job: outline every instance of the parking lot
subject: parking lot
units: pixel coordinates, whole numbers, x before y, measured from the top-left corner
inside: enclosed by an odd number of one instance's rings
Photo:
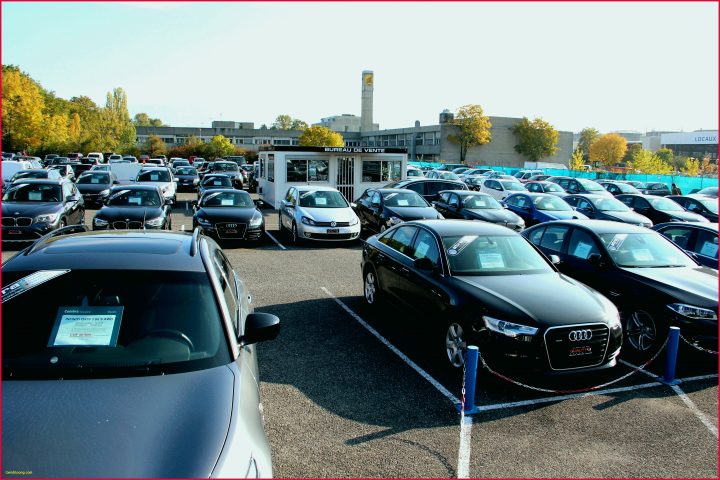
[[[454,404],[461,398],[462,374],[446,369],[436,354],[444,340],[419,333],[414,318],[394,308],[373,312],[364,305],[360,270],[361,243],[290,246],[278,229],[278,213],[265,209],[267,237],[259,247],[227,248],[227,256],[252,293],[255,310],[279,315],[283,324],[279,338],[258,346],[262,400],[276,477],[718,477],[718,356],[681,345],[677,376],[684,381],[672,388],[657,381],[663,370],[663,357],[625,379],[586,393],[552,393],[515,385],[484,370],[479,372],[476,399],[480,413],[462,419]],[[547,390],[573,390],[605,384],[636,369],[634,361],[626,357],[616,369],[589,377],[561,379],[549,382],[528,377],[520,381]],[[173,230],[192,231],[192,193],[180,193],[172,215]],[[3,251],[3,262],[17,252]],[[87,211],[86,220],[89,224],[95,211]]]

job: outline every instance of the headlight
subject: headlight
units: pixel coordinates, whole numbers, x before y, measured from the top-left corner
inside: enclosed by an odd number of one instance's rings
[[[198,223],[204,226],[211,226],[212,224],[211,222],[206,219],[202,217],[198,217],[197,219]]]
[[[313,220],[307,217],[303,216],[301,219],[301,222],[306,225],[315,226],[316,224],[317,223]]]
[[[111,190],[108,189],[100,191],[98,195],[101,196],[105,196],[109,195],[110,191]]]
[[[353,226],[358,224],[359,223],[359,219],[356,217],[349,221],[349,226]]]
[[[388,220],[388,224],[393,225],[395,225],[403,222],[404,221],[395,216],[391,216]]]
[[[536,334],[538,330],[538,328],[517,324],[497,319],[491,317],[483,316],[483,320],[487,328],[492,331],[505,335],[511,338],[515,338],[521,335],[527,335],[532,336]]]
[[[108,226],[108,221],[96,217],[94,220],[94,225],[99,227]]]
[[[613,330],[621,328],[621,326],[620,317],[618,312],[615,312],[608,320],[608,325],[611,330]]]
[[[199,179],[195,178],[194,180],[193,178],[193,184],[196,185],[199,183]]]
[[[57,212],[56,214],[51,214],[41,215],[35,218],[35,222],[38,223],[52,223],[56,221],[58,217],[58,216]]]
[[[669,304],[667,307],[682,316],[693,319],[712,320],[717,320],[717,316],[715,312],[709,309],[699,307],[680,303]]]
[[[162,225],[163,221],[163,217],[158,217],[148,220],[146,220],[145,223],[148,226],[156,227],[160,227]]]
[[[250,228],[251,227],[257,227],[261,225],[263,220],[263,216],[258,212],[255,212],[249,223]]]

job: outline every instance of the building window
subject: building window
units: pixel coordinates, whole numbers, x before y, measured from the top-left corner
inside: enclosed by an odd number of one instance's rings
[[[292,145],[295,146],[299,145],[299,140],[297,139],[293,139],[292,141]]]
[[[329,164],[327,160],[286,160],[287,178],[287,182],[310,182],[314,181],[321,182],[327,182],[329,178]]]
[[[362,182],[369,182],[398,181],[402,178],[401,171],[402,161],[363,160],[362,165]]]
[[[273,145],[290,145],[290,140],[288,139],[274,139],[273,141]]]
[[[268,157],[267,170],[267,180],[270,182],[274,182],[274,155],[269,155]]]

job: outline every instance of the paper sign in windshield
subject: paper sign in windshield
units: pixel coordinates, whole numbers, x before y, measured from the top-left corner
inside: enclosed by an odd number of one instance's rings
[[[654,260],[652,253],[647,249],[637,249],[632,251],[632,255],[636,261],[645,262],[649,262]]]
[[[579,241],[572,255],[580,258],[587,259],[590,252],[592,248],[591,244],[584,243]]]
[[[116,346],[122,317],[123,307],[115,306],[113,307],[59,307],[58,314],[48,343],[48,347],[69,346]]]
[[[231,199],[221,199],[221,206],[233,206],[234,204],[232,197]]]
[[[496,253],[478,253],[478,259],[480,263],[481,268],[486,269],[505,268],[505,263],[502,254]]]
[[[315,199],[315,204],[319,206],[320,205],[327,205],[327,200],[326,198],[318,197],[316,198]]]

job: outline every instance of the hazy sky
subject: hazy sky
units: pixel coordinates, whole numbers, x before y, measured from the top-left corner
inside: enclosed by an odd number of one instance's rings
[[[130,115],[143,111],[173,126],[208,126],[213,119],[270,123],[283,112],[312,123],[326,116],[345,113],[360,114],[361,70],[375,71],[374,121],[384,128],[410,127],[417,119],[424,125],[437,123],[439,112],[471,103],[479,103],[490,116],[540,116],[559,129],[577,131],[590,125],[604,132],[614,130],[674,130],[717,129],[718,112],[718,3],[302,3],[2,3],[2,64],[16,64],[44,86],[64,98],[86,94],[102,105],[107,91],[120,86],[128,93]]]

